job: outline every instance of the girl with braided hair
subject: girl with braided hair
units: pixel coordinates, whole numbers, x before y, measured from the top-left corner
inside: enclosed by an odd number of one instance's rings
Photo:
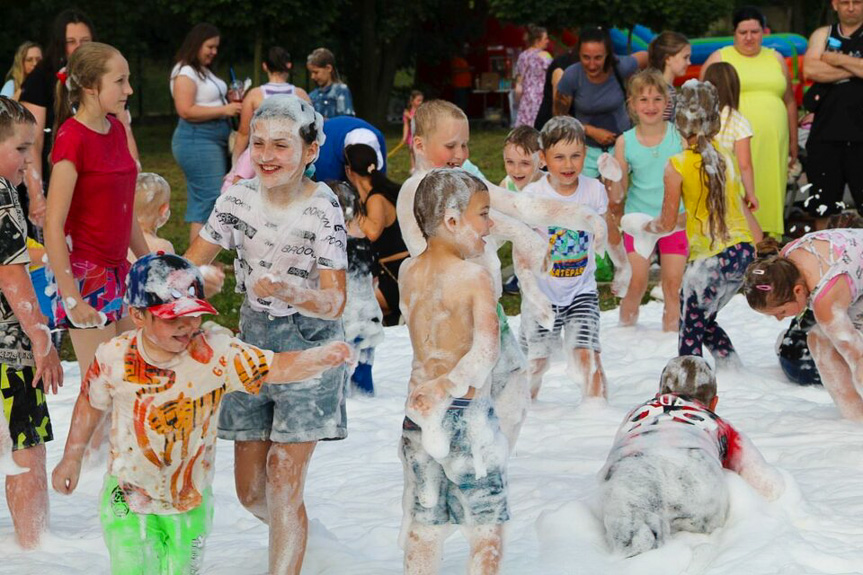
[[[702,344],[707,346],[718,365],[740,363],[731,341],[716,321],[716,315],[730,300],[742,285],[744,273],[754,256],[752,237],[744,215],[740,192],[741,184],[735,159],[713,141],[720,128],[719,100],[716,89],[709,83],[692,80],[684,84],[678,94],[675,122],[685,144],[684,151],[670,158],[666,166],[664,177],[665,194],[661,214],[644,225],[643,232],[666,235],[675,229],[681,199],[685,209],[685,226],[689,247],[689,261],[682,281],[681,300],[681,314],[678,350],[680,355],[702,356]]]
[[[822,381],[844,418],[863,421],[863,306],[863,229],[831,229],[808,234],[788,244],[780,251],[777,241],[768,239],[758,244],[759,259],[750,266],[745,275],[744,291],[750,307],[761,313],[781,319],[800,315],[811,308],[817,325],[810,330],[807,341]]]

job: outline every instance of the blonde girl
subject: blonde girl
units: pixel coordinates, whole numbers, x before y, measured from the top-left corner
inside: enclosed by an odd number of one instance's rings
[[[702,346],[706,345],[711,352],[717,365],[738,364],[739,359],[729,338],[716,321],[716,315],[738,291],[743,282],[744,272],[755,256],[752,239],[743,211],[739,175],[733,156],[712,142],[721,127],[718,94],[712,84],[690,80],[679,90],[675,124],[686,142],[684,151],[672,157],[666,165],[664,177],[665,191],[661,214],[643,226],[645,231],[662,234],[669,233],[676,227],[681,198],[686,211],[686,232],[689,245],[689,263],[684,274],[681,293],[681,317],[678,348],[679,355],[702,355]]]
[[[671,31],[664,31],[655,37],[650,43],[648,49],[648,65],[662,73],[668,88],[669,96],[663,118],[664,120],[674,122],[675,113],[676,91],[673,84],[676,79],[685,75],[690,64],[692,50],[689,40],[682,34]]]
[[[20,95],[23,82],[41,60],[43,56],[41,48],[37,43],[28,41],[20,45],[15,54],[12,66],[6,76],[6,82],[0,91],[0,95],[5,96],[17,101]]]
[[[125,113],[124,107],[132,93],[128,63],[118,50],[106,44],[91,42],[83,45],[69,57],[66,80],[58,82],[55,113],[57,134],[52,153],[53,168],[49,191],[45,230],[45,245],[58,290],[54,311],[57,325],[68,328],[82,374],[87,372],[98,345],[133,327],[123,303],[125,280],[129,267],[127,256],[129,247],[138,258],[148,252],[147,245],[133,212],[137,168],[128,146],[125,128],[116,116]]]
[[[664,188],[663,176],[666,163],[671,157],[681,152],[683,148],[680,136],[674,125],[664,120],[663,115],[669,100],[666,81],[660,72],[650,68],[636,74],[629,83],[627,105],[636,126],[618,137],[615,146],[615,156],[621,167],[623,178],[611,191],[612,205],[619,210],[622,191],[626,191],[624,214],[644,214],[651,217],[658,217],[663,206]],[[688,244],[685,231],[679,230],[657,241],[661,268],[661,282],[664,302],[663,331],[677,331],[679,326],[679,292],[687,257]],[[635,249],[633,237],[624,232],[623,242],[632,271],[630,283],[620,306],[620,324],[632,325],[637,322],[640,304],[647,287],[650,263],[648,254],[639,254]]]

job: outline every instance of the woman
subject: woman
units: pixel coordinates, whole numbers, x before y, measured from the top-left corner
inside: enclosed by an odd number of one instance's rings
[[[553,107],[554,115],[564,115],[572,113],[584,126],[587,139],[587,156],[583,171],[586,176],[597,178],[599,174],[597,167],[597,160],[600,154],[613,146],[617,137],[632,126],[626,107],[625,83],[627,78],[647,65],[647,53],[642,51],[629,56],[615,57],[609,32],[602,28],[588,28],[581,32],[576,50],[580,60],[566,69],[558,85]]]
[[[398,275],[401,264],[409,254],[402,237],[396,214],[396,203],[400,185],[393,182],[377,169],[377,154],[373,148],[364,144],[354,144],[345,148],[345,171],[348,180],[357,191],[359,197],[360,211],[355,220],[364,234],[372,243],[375,250],[378,266],[375,272],[378,282],[376,296],[384,316],[385,325],[391,325],[397,323],[399,316],[399,305]]]
[[[23,82],[30,74],[43,57],[41,48],[37,43],[27,41],[20,45],[15,55],[12,66],[6,76],[6,82],[0,92],[0,96],[5,96],[14,100],[19,99]]]
[[[238,131],[233,151],[233,160],[234,164],[247,147],[249,142],[250,124],[251,117],[264,99],[272,95],[281,94],[293,94],[311,103],[306,91],[293,85],[289,82],[292,64],[289,52],[280,46],[273,46],[269,50],[265,59],[262,63],[262,69],[267,74],[268,82],[258,87],[252,89],[244,96]]]
[[[748,302],[754,310],[780,320],[801,315],[811,308],[817,323],[808,334],[808,347],[817,366],[823,386],[827,389],[844,418],[863,421],[863,342],[863,230],[849,229],[834,229],[810,233],[789,244],[780,252],[776,241],[768,238],[758,245],[759,259],[748,268],[743,288]]]
[[[193,27],[186,37],[176,56],[176,63],[170,75],[170,88],[179,120],[172,139],[172,151],[175,159],[184,172],[188,194],[185,219],[190,225],[190,242],[194,240],[208,218],[220,191],[222,179],[228,170],[228,140],[231,130],[229,119],[241,113],[242,102],[227,102],[227,85],[212,72],[210,68],[217,54],[220,42],[220,31],[209,23],[200,23]]]
[[[33,70],[22,84],[19,100],[37,119],[36,136],[32,150],[32,169],[28,170],[25,176],[29,202],[29,219],[38,226],[43,226],[46,206],[43,191],[47,186],[51,167],[49,159],[53,141],[55,95],[58,71],[64,66],[66,60],[81,44],[95,40],[95,33],[90,19],[83,13],[74,9],[68,9],[58,14],[53,23],[51,37],[46,47],[45,57]]]
[[[332,52],[325,48],[317,48],[307,57],[307,67],[311,79],[317,86],[309,95],[316,111],[326,119],[342,115],[355,116],[353,105],[351,92],[346,84],[342,83],[335,65],[335,58]]]
[[[546,51],[549,41],[546,29],[538,26],[528,25],[526,34],[526,38],[529,48],[521,53],[518,58],[516,68],[515,99],[518,105],[518,112],[516,126],[526,125],[533,126],[543,98],[543,85],[546,71],[551,63],[551,55]]]
[[[706,60],[701,73],[702,80],[710,65],[722,61],[730,63],[737,72],[741,84],[740,111],[752,126],[753,136],[751,144],[752,163],[755,167],[755,190],[760,206],[754,216],[765,233],[781,237],[784,231],[784,203],[788,165],[797,159],[797,105],[792,91],[789,70],[783,57],[776,50],[762,47],[763,35],[766,22],[764,15],[755,7],[742,7],[733,14],[734,36],[733,45],[717,50]]]

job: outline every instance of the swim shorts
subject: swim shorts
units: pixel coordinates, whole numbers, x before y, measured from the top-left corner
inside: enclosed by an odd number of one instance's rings
[[[84,301],[95,309],[104,313],[107,317],[108,323],[117,322],[128,314],[128,310],[124,300],[126,277],[131,266],[127,261],[117,267],[106,267],[84,260],[76,260],[73,255],[70,259],[72,273]],[[62,297],[56,297],[53,301],[55,322],[56,326],[60,328],[75,328],[68,319]]]
[[[552,330],[545,329],[528,313],[523,313],[520,332],[520,342],[527,355],[529,360],[540,359],[551,357],[556,348],[560,346],[560,337],[563,330],[564,349],[589,349],[601,353],[599,332],[600,328],[600,313],[597,292],[577,295],[569,305],[561,306],[553,305],[555,320]]]
[[[0,389],[2,393],[4,414],[8,423],[14,451],[40,445],[53,440],[53,432],[45,396],[41,382],[37,387],[33,388],[34,368],[26,367],[18,370],[6,364],[0,364]]]

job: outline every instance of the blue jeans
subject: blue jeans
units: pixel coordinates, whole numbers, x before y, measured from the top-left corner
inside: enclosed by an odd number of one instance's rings
[[[206,222],[220,193],[223,178],[228,171],[227,147],[231,129],[229,123],[224,119],[193,123],[180,119],[172,137],[172,153],[185,175],[188,196],[185,217],[185,221],[202,223]]]

